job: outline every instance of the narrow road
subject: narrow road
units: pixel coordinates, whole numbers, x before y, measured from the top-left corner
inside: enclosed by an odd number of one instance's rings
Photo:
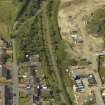
[[[12,40],[13,44],[13,67],[12,74],[13,88],[13,94],[14,92],[13,100],[13,104],[15,105],[19,105],[19,95],[18,82],[18,68],[16,58],[16,54],[15,43],[14,39]]]

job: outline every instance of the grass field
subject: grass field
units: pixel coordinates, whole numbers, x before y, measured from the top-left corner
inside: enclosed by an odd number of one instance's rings
[[[18,4],[17,6],[16,0],[14,3],[13,0],[0,0],[0,36],[1,36],[7,39],[11,37],[10,36],[13,24],[16,16],[17,8]]]

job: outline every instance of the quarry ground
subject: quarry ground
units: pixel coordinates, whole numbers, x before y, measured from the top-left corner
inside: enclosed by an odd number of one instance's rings
[[[76,59],[85,58],[89,60],[92,64],[91,65],[87,67],[87,71],[95,71],[94,74],[98,83],[98,87],[94,89],[97,95],[96,94],[96,99],[98,99],[97,104],[98,105],[104,105],[100,94],[99,89],[102,88],[102,87],[99,75],[97,69],[97,57],[96,53],[103,50],[103,43],[104,43],[102,38],[98,37],[94,37],[94,35],[90,34],[87,33],[86,27],[87,21],[91,16],[91,15],[95,10],[103,7],[104,5],[105,7],[105,0],[61,0],[61,4],[59,12],[58,23],[59,21],[59,26],[61,29],[61,33],[63,40],[64,40],[70,44],[73,45],[72,50],[69,46],[66,50],[68,53],[72,54],[72,56]],[[74,46],[73,41],[71,36],[71,32],[76,30],[79,33],[76,33],[80,36],[83,41],[83,43],[78,45],[79,44],[75,44]]]

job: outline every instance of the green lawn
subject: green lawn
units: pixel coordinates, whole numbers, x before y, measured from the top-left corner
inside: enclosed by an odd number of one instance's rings
[[[0,36],[1,36],[7,39],[11,37],[10,36],[13,24],[16,16],[17,8],[18,4],[17,6],[16,0],[14,3],[13,1],[15,0],[4,0],[0,1]]]

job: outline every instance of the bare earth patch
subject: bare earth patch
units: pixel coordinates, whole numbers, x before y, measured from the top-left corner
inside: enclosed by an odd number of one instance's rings
[[[59,12],[59,19],[58,17],[59,26],[61,29],[61,34],[63,39],[71,44],[72,44],[72,48],[73,48],[72,52],[72,56],[76,57],[74,58],[76,59],[81,58],[85,58],[89,60],[92,64],[90,67],[90,70],[94,72],[94,70],[97,70],[97,57],[96,55],[97,51],[102,51],[103,49],[104,42],[102,38],[96,37],[93,36],[95,35],[88,34],[86,28],[87,21],[91,16],[94,11],[99,8],[105,6],[105,0],[61,0],[61,6]],[[101,83],[98,72],[96,71],[94,74],[98,83],[98,87],[99,88],[96,87],[95,91],[97,96],[96,97],[97,100],[98,98],[97,105],[103,105],[102,99],[101,98],[100,93],[98,89],[101,88]],[[83,43],[79,43],[79,45],[76,41],[75,42],[73,38],[77,38],[75,37],[79,37],[79,39],[81,39]],[[67,52],[68,50],[68,53],[71,53],[71,50],[68,46]]]

